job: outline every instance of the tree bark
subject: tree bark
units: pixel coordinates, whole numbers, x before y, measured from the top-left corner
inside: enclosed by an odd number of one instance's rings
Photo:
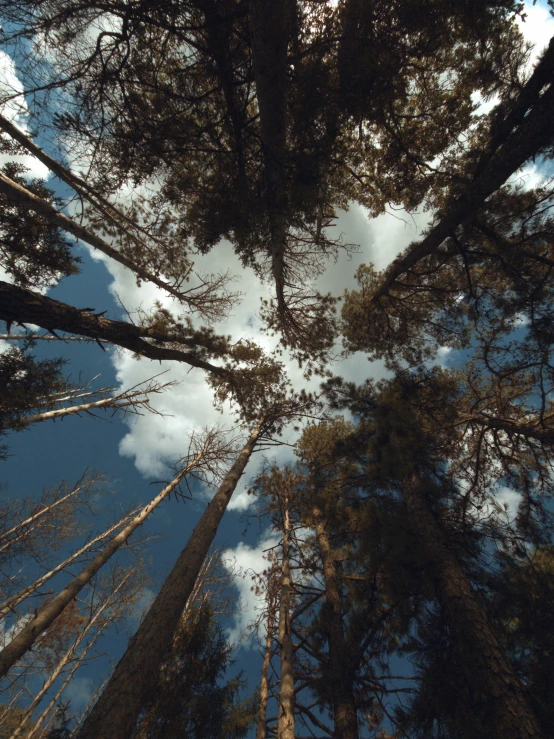
[[[160,342],[177,343],[193,346],[195,342],[191,339],[163,333],[147,327],[142,327],[120,321],[115,321],[74,307],[31,291],[0,281],[0,320],[5,320],[9,327],[14,322],[19,324],[32,323],[50,332],[58,330],[87,336],[93,339],[105,340],[142,356],[156,360],[173,360],[183,362],[220,376],[229,376],[229,372],[200,358],[193,351],[187,352],[150,343],[147,338]]]
[[[425,498],[425,492],[420,479],[415,474],[404,481],[403,492],[408,512],[413,522],[423,550],[427,554],[438,600],[444,612],[452,638],[465,658],[464,666],[468,689],[475,704],[467,710],[479,709],[482,720],[488,724],[487,735],[491,739],[540,739],[542,735],[535,716],[529,705],[514,671],[488,621],[487,617],[468,579],[454,553],[447,543],[446,536]]]
[[[67,586],[20,631],[16,635],[0,653],[0,678],[4,677],[8,671],[33,645],[43,632],[47,629],[102,567],[131,536],[138,527],[145,521],[148,516],[176,487],[183,478],[187,474],[199,463],[201,455],[199,455],[182,470],[172,482],[168,485],[119,533],[112,540]]]
[[[358,729],[357,714],[351,668],[347,656],[342,617],[342,606],[338,575],[321,510],[314,505],[311,512],[321,560],[325,585],[326,617],[326,627],[328,635],[329,655],[329,668],[332,686],[334,709],[334,736],[338,739],[358,739]]]
[[[525,88],[520,97],[525,103],[519,101],[511,113],[498,123],[489,141],[489,145],[481,156],[473,179],[466,186],[461,194],[444,209],[438,222],[421,241],[411,245],[389,265],[379,286],[372,298],[373,303],[387,295],[399,278],[425,257],[435,252],[439,247],[467,218],[471,217],[490,195],[498,189],[527,161],[553,142],[554,136],[552,121],[554,114],[554,85],[552,81],[552,68],[554,64],[554,39],[552,39],[545,57],[548,64],[539,65],[526,87],[530,89],[526,97]],[[547,82],[551,86],[539,97],[539,93]],[[526,116],[529,100],[536,102]]]
[[[292,583],[290,571],[290,545],[291,525],[289,511],[288,498],[284,498],[283,503],[283,532],[281,578],[281,589],[279,615],[279,629],[278,633],[280,649],[280,683],[277,734],[278,739],[295,739],[295,724],[294,711],[295,695],[293,657],[294,652],[291,627],[291,589]]]
[[[86,719],[77,735],[78,739],[125,739],[132,735],[143,703],[154,681],[167,652],[170,648],[175,630],[216,533],[220,522],[238,482],[253,452],[266,419],[262,419],[255,427],[241,452],[212,499],[155,600],[130,643],[98,701]]]
[[[105,408],[111,408],[115,410],[131,406],[136,406],[146,403],[148,399],[141,401],[137,399],[127,399],[115,397],[111,397],[96,401],[62,408],[22,417],[16,421],[0,424],[1,430],[20,428],[37,423],[53,420],[71,415],[77,415],[84,412],[89,412],[96,409]]]
[[[275,616],[275,604],[271,602],[269,595],[269,583],[268,585],[268,605],[267,632],[263,663],[262,666],[260,684],[260,702],[256,732],[256,739],[266,739],[267,733],[267,708],[269,688],[269,682],[268,677],[273,641],[273,635]]]
[[[471,424],[475,424],[492,430],[503,431],[510,435],[518,435],[526,438],[533,439],[547,445],[554,445],[554,429],[540,426],[537,422],[526,423],[513,420],[509,418],[503,418],[488,416],[483,414],[462,416]]]
[[[290,32],[292,0],[277,2],[270,0],[250,0],[250,25],[252,41],[253,65],[264,158],[264,176],[270,233],[270,253],[279,309],[285,311],[285,265],[284,261],[287,229],[286,211],[287,201],[285,164],[287,145],[287,55]]]
[[[127,522],[129,516],[125,516],[124,518],[96,537],[87,543],[69,557],[41,576],[29,585],[21,589],[0,603],[0,620],[4,618],[22,602],[32,595],[47,582],[58,573],[65,570],[90,550],[97,544],[105,539],[112,533]]]

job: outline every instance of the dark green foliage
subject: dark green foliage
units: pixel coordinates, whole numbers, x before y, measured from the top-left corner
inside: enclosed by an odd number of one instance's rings
[[[17,204],[0,194],[0,266],[13,277],[15,284],[28,288],[42,289],[51,285],[62,277],[78,273],[80,259],[71,253],[71,244],[57,227],[52,225],[46,218],[30,211],[26,206]],[[2,170],[8,177],[48,203],[60,204],[51,190],[47,188],[41,180],[35,179],[29,182],[21,175],[26,168],[13,162],[5,165]]]
[[[134,735],[135,739],[234,739],[245,737],[255,717],[256,707],[255,697],[240,701],[239,694],[244,685],[240,674],[228,681],[224,680],[226,672],[231,663],[232,647],[227,643],[224,633],[209,605],[206,602],[187,611],[175,635],[171,653],[162,666],[157,686],[143,712]]]
[[[54,721],[54,724],[50,730],[45,735],[44,739],[70,739],[71,734],[71,730],[70,726],[71,722],[67,714],[69,709],[69,703],[67,703],[58,705]]]
[[[48,407],[49,397],[57,393],[62,393],[68,390],[67,380],[62,376],[62,368],[65,362],[61,359],[50,359],[38,360],[27,350],[13,347],[0,354],[0,433],[3,426],[16,424],[18,419],[39,407],[43,410]]]

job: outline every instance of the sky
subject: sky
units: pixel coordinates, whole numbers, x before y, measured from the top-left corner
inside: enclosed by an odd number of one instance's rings
[[[124,390],[163,371],[165,380],[179,383],[153,399],[152,404],[162,415],[69,418],[61,422],[40,424],[9,437],[10,458],[0,466],[0,482],[7,497],[38,496],[45,486],[78,479],[86,468],[96,469],[107,475],[109,491],[102,500],[103,513],[95,523],[99,529],[116,510],[148,501],[160,488],[159,480],[170,480],[170,465],[185,452],[190,433],[215,423],[233,428],[235,419],[227,406],[222,413],[213,407],[212,394],[200,370],[134,358],[125,349],[102,352],[96,344],[38,342],[37,356],[65,356],[69,373],[89,378],[98,375],[97,386],[112,385]],[[354,273],[359,264],[373,262],[380,270],[420,234],[429,222],[429,213],[390,213],[371,219],[360,206],[355,205],[339,216],[335,231],[344,233],[344,242],[358,244],[358,251],[349,258],[344,255],[317,280],[319,290],[336,294],[355,286]],[[112,318],[125,318],[121,306],[131,312],[152,307],[157,300],[170,310],[173,302],[152,285],[137,286],[133,276],[121,266],[82,245],[74,247],[83,260],[81,274],[65,279],[48,294],[75,306],[92,306]],[[239,263],[230,244],[222,242],[208,255],[196,261],[198,271],[212,273],[228,271],[237,277],[232,287],[243,295],[225,322],[214,326],[215,332],[254,340],[271,350],[276,341],[261,332],[260,299],[269,297],[267,286]],[[152,583],[143,603],[153,596],[186,542],[204,508],[210,491],[197,489],[191,501],[164,503],[146,523],[143,534],[157,537],[148,543],[148,556],[151,561]],[[214,544],[226,548],[228,557],[244,573],[263,569],[262,551],[274,543],[269,532],[244,519],[253,500],[247,493],[249,480],[260,470],[265,456],[256,452],[237,488]],[[525,36],[536,44],[535,57],[554,34],[554,22],[545,3],[526,4],[527,21],[521,25]],[[260,606],[252,592],[250,577],[235,580],[243,608],[227,625],[229,638],[236,642]],[[371,363],[360,353],[339,361],[332,371],[357,382],[386,375],[382,362]],[[240,641],[235,668],[244,668],[253,686],[259,678],[258,642],[251,637]],[[99,679],[100,667],[98,663],[78,676],[70,692],[75,710],[86,704]],[[0,82],[21,90],[12,58],[0,51]],[[128,634],[123,631],[106,639],[103,649],[115,661],[126,647]],[[287,361],[287,371],[294,386],[317,389],[319,379],[307,383],[295,362]],[[27,157],[28,175],[44,177],[48,174],[43,166]],[[281,461],[292,460],[290,446],[272,450],[271,456]],[[12,106],[6,112],[25,128],[25,116]],[[456,361],[446,346],[441,355],[445,363]],[[530,183],[541,175],[532,166],[526,174]],[[137,613],[128,618],[128,633],[137,625]],[[48,185],[64,194],[63,188],[52,178]],[[284,441],[294,442],[292,432],[285,432]],[[71,165],[78,172],[77,161]]]

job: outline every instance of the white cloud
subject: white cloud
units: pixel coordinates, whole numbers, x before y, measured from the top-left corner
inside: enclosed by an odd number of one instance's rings
[[[93,698],[96,688],[92,679],[88,677],[75,676],[64,691],[63,698],[66,701],[70,701],[71,711],[79,712],[86,708]]]
[[[4,52],[0,51],[0,100],[6,99],[14,95],[20,95],[23,91],[23,85],[17,76],[13,59]],[[29,133],[26,122],[29,111],[23,95],[0,105],[0,112],[25,133]],[[0,154],[0,166],[9,161],[16,161],[28,168],[27,177],[47,179],[49,175],[48,168],[32,156],[24,155],[15,157]]]
[[[534,64],[538,57],[548,45],[552,36],[554,36],[554,19],[551,15],[547,6],[540,2],[534,3],[526,2],[524,12],[525,20],[518,19],[518,26],[525,39],[534,45],[530,61],[530,64]]]
[[[263,551],[278,545],[279,537],[273,533],[267,531],[260,539],[256,547],[251,547],[241,542],[233,549],[228,549],[224,552],[223,559],[224,566],[231,572],[236,573],[234,581],[239,593],[239,612],[235,614],[233,627],[228,631],[228,640],[234,643],[239,643],[245,647],[250,647],[253,633],[246,631],[260,616],[265,607],[265,596],[257,595],[252,588],[253,584],[252,573],[258,574],[268,567],[268,562]]]

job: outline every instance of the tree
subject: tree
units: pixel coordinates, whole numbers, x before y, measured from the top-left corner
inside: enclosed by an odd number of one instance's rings
[[[362,440],[371,487],[388,489],[402,496],[407,514],[411,520],[417,547],[421,552],[460,662],[460,668],[470,689],[465,710],[477,715],[490,736],[543,736],[525,693],[494,629],[483,605],[460,561],[463,551],[453,545],[447,533],[448,508],[455,510],[464,501],[456,490],[456,477],[451,475],[441,458],[441,445],[448,441],[448,428],[435,428],[414,412],[414,407],[403,403],[404,393],[417,386],[413,381],[403,386],[395,380],[382,384],[371,400],[371,412],[364,415],[364,421],[354,435]],[[516,723],[509,714],[521,716]]]
[[[171,644],[171,639],[187,601],[193,590],[202,566],[233,493],[256,446],[281,431],[286,423],[310,412],[314,401],[306,396],[288,397],[279,391],[265,400],[268,405],[260,410],[260,416],[252,423],[249,436],[218,488],[139,628],[125,654],[119,662],[103,693],[78,733],[79,739],[129,736],[158,669]]]
[[[471,127],[471,92],[512,96],[526,55],[513,20],[518,7],[513,1],[485,3],[470,12],[463,3],[443,5],[429,1],[415,8],[384,0],[369,10],[353,0],[344,0],[332,8],[309,2],[289,2],[276,8],[266,2],[217,4],[203,0],[166,9],[104,4],[53,2],[31,16],[28,0],[1,6],[16,28],[7,42],[38,32],[45,47],[57,46],[58,76],[37,80],[45,72],[28,53],[24,72],[28,89],[54,90],[60,87],[75,97],[78,106],[56,116],[61,129],[78,143],[93,142],[97,165],[87,192],[109,191],[127,177],[143,183],[154,172],[168,173],[162,197],[182,212],[174,233],[191,235],[199,251],[206,252],[223,237],[231,238],[240,257],[262,274],[271,274],[276,297],[266,312],[270,325],[283,333],[285,344],[297,348],[303,358],[329,349],[333,337],[332,299],[302,286],[302,282],[345,245],[328,235],[337,211],[351,198],[381,213],[388,203],[416,206],[430,191],[444,188],[444,167],[430,168],[426,163],[439,156],[443,164],[452,158],[452,142]],[[121,23],[121,31],[100,35],[93,28],[99,17]],[[69,178],[71,186],[83,189],[82,182]],[[89,42],[90,34],[100,37],[96,47]],[[366,48],[379,49],[368,60]],[[361,53],[365,63],[354,64]]]
[[[0,675],[4,675],[24,654],[32,648],[37,638],[63,614],[70,604],[80,592],[93,578],[99,571],[119,550],[159,504],[175,490],[187,475],[193,474],[203,479],[202,473],[211,469],[224,452],[217,432],[206,432],[203,438],[192,439],[188,456],[180,463],[186,462],[176,476],[153,500],[131,517],[125,516],[120,525],[120,529],[94,558],[84,566],[80,572],[43,608],[34,615],[0,652]]]
[[[227,571],[222,571],[221,552],[216,552],[205,561],[197,582],[197,586],[189,598],[174,635],[171,648],[159,671],[158,682],[149,693],[133,737],[140,739],[187,736],[214,739],[238,739],[245,736],[254,718],[256,710],[255,697],[240,701],[239,694],[244,685],[240,673],[229,680],[224,680],[226,672],[232,664],[233,645],[228,643],[219,619],[229,611],[232,601],[225,593],[232,585],[232,579]]]

